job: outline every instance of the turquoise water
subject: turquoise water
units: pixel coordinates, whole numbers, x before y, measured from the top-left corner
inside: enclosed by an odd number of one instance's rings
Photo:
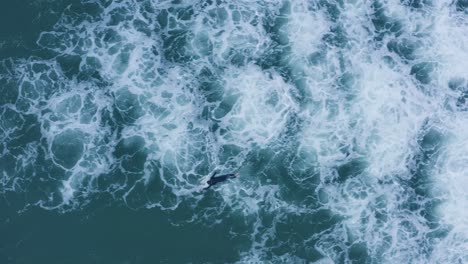
[[[468,167],[468,3],[464,1],[389,0],[385,1],[340,0],[318,1],[213,1],[89,0],[49,1],[8,1],[0,4],[0,263],[367,263],[468,263],[467,183]],[[203,192],[204,183],[215,170],[221,173],[239,172],[241,177]]]

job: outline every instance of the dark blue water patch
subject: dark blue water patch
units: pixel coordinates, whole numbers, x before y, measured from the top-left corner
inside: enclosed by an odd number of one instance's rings
[[[436,70],[437,64],[438,63],[432,62],[419,62],[421,63],[414,64],[411,68],[410,74],[414,76],[414,78],[422,84],[428,84],[430,83],[432,79],[431,74]]]
[[[468,13],[468,0],[457,0],[456,3],[456,10],[458,11],[465,12],[465,14]]]
[[[205,97],[206,102],[211,103],[221,101],[224,95],[223,82],[222,84],[221,78],[218,73],[214,73],[213,71],[206,67],[205,67],[200,70],[198,77],[197,75],[197,80],[199,84],[198,88],[200,93]]]
[[[140,151],[144,148],[146,143],[143,137],[139,136],[131,136],[131,137],[123,139],[121,139],[115,148],[114,155],[118,158],[120,158],[127,155],[131,156]]]
[[[290,71],[287,79],[290,79],[290,83],[294,85],[296,88],[295,93],[291,93],[292,97],[298,102],[303,105],[303,102],[308,101],[312,98],[313,98],[313,95],[308,88],[307,79],[307,75],[304,70],[301,69],[298,71],[291,69],[291,71]]]
[[[122,168],[125,172],[139,173],[143,172],[144,167],[148,154],[148,152],[145,147],[146,143],[143,137],[137,136],[132,136],[132,137],[121,139],[115,148],[114,155],[120,160],[120,164]]]
[[[60,34],[53,32],[43,32],[39,37],[37,41],[37,44],[41,47],[47,49],[54,50],[50,52],[56,56],[60,53],[57,51],[62,51],[67,49],[67,45],[66,44],[61,37]]]
[[[16,85],[11,87],[12,90],[19,91],[20,84],[25,86],[29,91],[20,95],[24,97],[33,94],[27,94],[30,93],[39,94],[39,102],[37,102],[37,98],[25,98],[28,99],[33,99],[32,103],[39,104],[41,107],[46,105],[45,101],[49,100],[52,97],[57,94],[57,92],[71,89],[70,85],[66,85],[61,77],[63,74],[56,64],[49,64],[33,60],[26,64],[21,65],[15,64],[19,68],[17,73],[12,73],[8,83],[16,83]],[[23,76],[17,76],[20,71]],[[22,79],[24,83],[20,83]]]
[[[367,263],[369,262],[369,258],[371,255],[369,251],[365,242],[360,242],[358,243],[354,243],[349,245],[349,247],[348,251],[349,257],[348,257],[352,264],[353,263]]]
[[[267,69],[274,68],[283,75],[287,75],[287,65],[289,56],[291,53],[291,47],[287,37],[284,36],[284,28],[288,22],[288,17],[291,12],[291,8],[290,3],[284,2],[282,6],[277,13],[270,13],[263,18],[262,25],[268,36],[272,41],[273,44],[267,49],[265,54],[255,62],[263,69]]]
[[[100,60],[96,57],[92,56],[87,56],[80,65],[80,71],[84,74],[91,75],[95,73],[97,71],[101,70],[102,66],[102,64]]]
[[[286,46],[276,43],[271,45],[260,58],[256,59],[255,64],[259,66],[264,70],[275,69],[283,78],[287,76],[288,70],[286,66],[287,59],[291,51],[290,46]]]
[[[128,173],[132,172],[133,173],[139,173],[143,172],[146,160],[148,155],[147,151],[143,149],[138,151],[132,155],[130,156],[125,156],[121,161],[121,165],[123,170]]]
[[[11,129],[12,130],[20,128],[24,125],[24,119],[22,118],[22,114],[9,107],[2,107],[0,123],[1,125],[2,131],[7,131]]]
[[[4,263],[53,263],[57,261],[64,263],[185,263],[193,262],[198,263],[229,263],[239,260],[239,251],[244,251],[248,249],[248,244],[243,236],[234,237],[226,236],[238,223],[242,223],[242,219],[231,217],[223,224],[205,226],[201,224],[190,224],[182,226],[173,226],[165,214],[156,209],[133,211],[123,207],[95,207],[92,211],[87,210],[64,214],[38,209],[33,209],[18,215],[12,212],[8,215],[8,221],[2,222],[0,231],[3,235],[1,256]],[[3,212],[10,212],[9,207],[1,201],[0,207]],[[243,228],[243,233],[247,233],[249,229]],[[50,254],[51,248],[56,253]]]
[[[456,110],[461,111],[467,111],[468,109],[468,84],[465,78],[457,77],[453,78],[452,77],[448,83],[448,87],[451,89],[455,91],[459,94],[458,98],[456,100],[455,107],[456,105]]]
[[[189,21],[193,19],[194,15],[194,9],[192,5],[188,5],[184,6],[182,5],[177,6],[179,7],[171,7],[167,10],[172,14],[175,14],[175,18],[178,20],[185,21]],[[181,3],[176,3],[173,1],[174,4],[183,4]]]
[[[67,6],[67,12],[71,13],[73,15],[86,15],[88,19],[89,18],[101,18],[105,6],[101,3],[104,1],[85,2],[82,1],[74,3],[71,5]]]
[[[235,157],[242,152],[243,148],[240,147],[234,144],[225,144],[227,145],[223,145],[220,149],[219,156],[219,161],[221,164],[225,164],[226,163],[233,157]]]
[[[75,55],[61,55],[56,58],[65,76],[71,79],[79,73],[80,64],[82,60],[81,56]]]
[[[111,28],[105,28],[105,29],[96,33],[97,38],[96,43],[96,45],[100,48],[105,46],[103,45],[107,45],[111,46],[111,44],[117,44],[123,41],[122,37],[119,34],[115,29]],[[108,52],[111,55],[115,53],[112,49],[109,49]]]
[[[163,41],[163,52],[164,58],[170,62],[181,63],[185,63],[189,62],[192,58],[191,54],[187,49],[188,42],[193,36],[191,32],[186,30],[172,30],[162,34],[161,37]]]
[[[61,15],[61,20],[54,27],[57,31],[65,34],[70,31],[74,33],[75,28],[78,29],[82,26],[84,22],[94,22],[98,20],[103,20],[104,6],[98,1],[83,1],[77,0],[71,4],[66,7]],[[70,28],[74,28],[71,31]],[[75,49],[81,47],[75,47]]]
[[[194,6],[179,6],[161,10],[157,15],[157,23],[156,30],[161,38],[163,51],[162,54],[167,61],[178,63],[185,63],[197,57],[190,49],[191,41],[195,38],[189,27],[194,17]]]
[[[217,69],[210,69],[204,66],[200,71],[197,77],[196,76],[198,86],[197,93],[201,94],[205,99],[207,103],[219,103],[215,106],[214,104],[206,104],[203,109],[200,115],[200,118],[217,122],[217,119],[222,117],[229,113],[234,105],[238,98],[234,96],[225,96],[224,83],[221,76],[223,72],[221,68],[219,72]]]
[[[237,101],[239,99],[236,97],[231,97],[233,96],[229,97],[225,97],[214,110],[213,113],[213,118],[216,119],[220,119],[227,115],[232,109]]]
[[[317,66],[325,62],[326,58],[326,50],[324,49],[320,49],[320,51],[317,51],[311,54],[307,57],[307,62],[311,65]]]
[[[178,189],[181,185],[189,184],[196,186],[200,181],[200,175],[207,175],[209,172],[210,165],[207,153],[203,153],[195,157],[197,166],[193,166],[190,172],[181,171],[172,164],[165,164],[163,160],[154,160],[148,161],[147,169],[146,173],[140,172],[136,172],[128,173],[124,170],[117,170],[109,176],[105,183],[100,179],[100,186],[104,186],[108,184],[115,185],[115,176],[120,183],[119,185],[124,187],[113,194],[125,198],[125,204],[133,208],[143,208],[148,205],[157,204],[163,207],[172,208],[178,206],[179,203],[184,201],[190,203],[183,206],[190,206],[193,208],[194,204],[189,204],[194,201],[186,196],[177,196],[172,188]],[[192,195],[197,196],[208,194],[211,192],[206,192],[195,191]],[[177,221],[188,221],[194,216],[192,215],[186,217]]]
[[[264,170],[268,167],[274,157],[275,153],[272,149],[258,149],[255,151],[250,152],[246,159],[247,161],[246,165],[247,167],[249,163],[252,167],[248,170],[251,174],[256,175],[262,174]],[[265,182],[266,184],[267,177],[262,179],[266,181]]]
[[[233,65],[240,67],[247,65],[250,61],[252,61],[249,51],[244,49],[244,50],[237,51],[235,50],[230,50],[229,54],[228,55],[230,63]]]
[[[169,14],[167,10],[168,9],[162,9],[157,15],[157,19],[158,25],[157,29],[159,34],[159,31],[164,29],[166,28],[168,24]]]
[[[374,40],[381,41],[385,35],[389,35],[400,36],[402,32],[403,28],[402,23],[398,21],[394,18],[388,16],[385,12],[383,5],[379,1],[374,1],[371,6],[373,11],[371,16],[371,20],[375,30],[376,35]]]
[[[356,96],[354,92],[357,81],[356,82],[357,77],[351,73],[349,72],[344,72],[343,74],[339,76],[337,80],[335,85],[336,89],[343,92],[344,96],[347,101],[352,101],[355,97]]]
[[[281,33],[282,28],[287,25],[288,21],[288,17],[291,13],[291,6],[289,2],[285,1],[281,7],[277,12],[273,13],[268,13],[264,18],[262,22],[262,26],[272,41],[280,45],[285,45],[285,46],[289,45],[287,38],[284,38]]]
[[[285,48],[290,48],[290,44],[287,37],[285,37],[284,27],[288,25],[288,18],[291,14],[291,7],[290,3],[285,1],[279,9],[272,12],[267,10],[267,14],[263,17],[262,26],[268,36],[274,44],[271,48],[267,50],[267,52],[273,48],[277,49],[278,52]]]
[[[60,72],[57,73],[54,69],[50,69],[50,71],[39,74],[40,77],[34,80],[34,86],[36,90],[41,94],[42,99],[39,103],[40,106],[45,106],[47,101],[57,94],[58,92],[63,91],[67,89],[71,89],[70,85],[69,87],[65,86],[63,82],[60,81],[58,76],[62,76]]]
[[[397,65],[396,59],[391,56],[387,55],[386,55],[382,57],[382,61],[391,69],[395,69],[395,68]]]
[[[132,93],[125,88],[123,88],[113,93],[114,101],[114,117],[115,117],[114,121],[119,125],[123,126],[133,124],[137,120],[144,114],[141,105],[138,95]]]
[[[99,126],[103,127],[104,128],[109,128],[110,132],[109,133],[105,139],[107,144],[114,141],[114,135],[118,138],[122,137],[121,136],[121,132],[124,126],[124,125],[121,121],[117,120],[119,118],[114,116],[115,115],[117,110],[114,108],[105,108],[99,111],[98,110],[94,108],[90,108],[91,112],[86,113],[91,120],[96,116],[99,115],[100,117],[100,121]],[[91,115],[94,111],[95,115],[91,116]],[[86,100],[85,103],[86,105]]]
[[[45,142],[38,142],[34,150],[37,154],[30,156],[25,153],[16,155],[8,154],[2,155],[0,165],[6,165],[1,170],[8,174],[4,176],[10,179],[4,186],[3,197],[17,211],[27,208],[27,206],[33,206],[40,202],[46,206],[56,206],[62,202],[62,198],[59,190],[62,186],[61,181],[65,176],[65,171],[61,168],[53,163],[46,151]],[[2,181],[7,180],[3,177]]]
[[[419,147],[419,153],[415,156],[415,160],[409,164],[411,164],[410,170],[411,168],[413,175],[411,183],[415,189],[416,193],[422,196],[427,196],[430,189],[431,180],[430,177],[432,166],[435,162],[439,154],[444,138],[445,138],[443,133],[433,128],[428,127],[428,123],[422,128],[421,135],[418,141]]]
[[[316,248],[327,249],[328,252],[332,252],[335,256],[332,260],[336,263],[346,263],[346,259],[350,258],[348,249],[350,245],[350,243],[346,241],[343,241],[343,237],[334,235],[338,232],[342,234],[344,226],[339,223],[344,219],[328,210],[320,210],[313,214],[314,215],[313,224],[311,232],[314,233],[308,243]],[[330,257],[328,256],[322,256],[325,257]],[[316,234],[320,234],[319,236]],[[347,245],[344,243],[348,243]]]
[[[144,209],[146,205],[155,203],[169,208],[177,205],[178,201],[178,197],[162,182],[157,183],[155,178],[147,185],[142,179],[144,174],[124,171],[120,171],[113,174],[111,177],[118,177],[118,182],[122,182],[121,187],[112,191],[114,202],[110,201],[113,206],[117,204],[124,204],[132,209]]]
[[[426,240],[421,242],[421,249],[423,254],[429,255],[433,248],[434,242],[446,236],[448,232],[448,227],[441,225],[437,212],[437,207],[443,202],[440,197],[433,197],[431,195],[434,183],[431,172],[435,169],[434,167],[438,160],[445,136],[443,132],[435,128],[431,127],[428,121],[422,128],[418,143],[419,147],[413,158],[408,161],[408,165],[411,173],[411,179],[402,181],[402,186],[406,186],[409,199],[401,205],[409,209],[409,210],[422,217],[426,220],[426,224],[432,231],[426,235]]]
[[[3,1],[0,5],[0,41],[3,45],[0,45],[0,59],[15,57],[16,58],[26,58],[34,54],[39,54],[40,52],[36,43],[37,38],[41,32],[51,29],[59,19],[63,11],[71,4],[77,4],[80,0],[71,0],[52,2],[19,0],[17,1]]]
[[[108,13],[108,18],[107,16],[108,21],[107,26],[112,27],[112,26],[116,26],[123,22],[130,21],[133,19],[133,15],[130,10],[128,6],[120,6],[122,7],[117,7],[113,9]]]
[[[295,62],[291,60],[290,47],[287,47],[280,52],[283,54],[276,54],[279,56],[275,57],[281,60],[276,62],[269,59],[257,61],[258,65],[265,69],[274,69],[282,78],[284,82],[292,85],[296,88],[290,92],[290,94],[297,104],[301,106],[305,106],[311,101],[312,97],[311,90],[307,88],[307,77],[305,71],[302,69],[295,69]]]
[[[415,59],[416,57],[416,52],[419,46],[420,47],[421,47],[421,43],[405,38],[399,38],[391,40],[387,44],[387,49],[390,51],[395,53],[401,58],[405,61],[410,61]]]
[[[166,208],[171,208],[178,205],[180,198],[173,192],[172,188],[165,183],[162,178],[164,176],[159,173],[163,172],[166,179],[169,179],[169,184],[174,184],[176,179],[176,175],[159,161],[157,160],[152,160],[149,167],[150,173],[149,178],[146,183],[143,181],[138,181],[135,186],[137,186],[125,198],[125,203],[132,208],[143,208],[147,205],[156,204]],[[188,218],[180,219],[180,221],[184,221],[190,219],[191,217]]]
[[[208,10],[208,14],[209,16],[215,24],[223,26],[226,24],[227,19],[229,16],[229,15],[225,8],[217,7],[215,7]],[[219,5],[224,1],[219,1],[219,2],[218,6]]]
[[[29,1],[23,1],[19,0],[19,1],[10,2],[10,3],[3,2],[0,15],[0,24],[2,25],[0,28],[0,36],[2,37],[11,36],[12,34],[16,34],[22,31],[30,30],[28,26],[33,25],[32,21],[35,16],[37,11]]]
[[[80,62],[80,67],[78,71],[78,74],[76,78],[78,82],[89,82],[93,86],[100,88],[104,88],[112,85],[114,83],[103,76],[100,71],[102,66],[100,62],[97,58],[93,57],[88,57]]]
[[[23,99],[28,101],[29,104],[29,100],[35,100],[39,98],[40,97],[40,93],[35,89],[35,87],[32,82],[24,80],[21,85],[21,97],[19,100]],[[17,100],[17,108],[19,102]]]
[[[14,104],[18,98],[19,93],[18,88],[18,82],[14,73],[14,66],[13,62],[9,60],[5,60],[0,62],[0,94],[3,96],[0,96],[0,106],[8,104]]]
[[[468,90],[468,89],[465,78],[459,77],[453,77],[455,78],[451,78],[448,83],[448,87],[453,90],[458,91],[463,91]]]
[[[315,194],[316,188],[320,182],[320,176],[318,170],[318,161],[311,162],[311,158],[307,156],[310,153],[303,153],[297,150],[298,144],[294,142],[289,142],[287,149],[279,146],[271,148],[257,149],[249,154],[244,164],[251,175],[255,175],[255,179],[259,180],[261,185],[279,185],[282,199],[291,203],[300,205],[307,204],[309,208],[315,208],[319,207],[318,200]]]
[[[428,7],[432,6],[432,0],[400,0],[401,3],[406,6],[416,9],[422,9],[420,8]]]
[[[135,164],[130,163],[132,158],[123,161],[117,160],[111,166],[109,172],[99,175],[93,175],[94,179],[89,177],[84,179],[74,196],[74,200],[80,206],[74,210],[87,209],[102,204],[108,206],[126,206],[130,209],[144,209],[146,204],[159,203],[165,206],[170,207],[176,204],[178,198],[159,179],[151,178],[149,182],[144,179],[145,175],[142,169],[135,169],[124,167],[121,163],[125,162],[130,166],[136,167]],[[90,182],[85,184],[86,179]]]
[[[201,112],[200,117],[201,120],[211,120],[216,122],[215,118],[214,120],[213,117],[212,112],[214,108],[213,106],[204,106]],[[212,127],[212,131],[216,131],[219,127],[219,125],[218,124],[214,124],[215,127]],[[218,120],[217,122],[219,122]]]
[[[459,111],[467,111],[468,109],[468,93],[466,92],[459,96],[456,103],[457,109]]]
[[[339,9],[343,8],[343,0],[333,1],[322,0],[318,2],[318,5],[326,10],[326,13],[332,22],[337,22],[341,14],[341,10]]]
[[[336,25],[331,27],[330,26],[330,31],[326,33],[323,37],[323,41],[329,45],[332,46],[339,48],[344,48],[346,47],[348,43],[348,39],[346,35],[346,32],[342,26]]]
[[[15,128],[14,132],[9,134],[8,137],[9,139],[5,141],[6,147],[10,153],[14,155],[18,155],[25,154],[26,148],[30,143],[38,142],[42,136],[41,131],[40,124],[37,119],[36,115],[21,115],[17,117],[21,120],[22,124],[16,127]]]
[[[284,217],[284,219],[277,224],[275,237],[272,240],[266,241],[271,250],[267,256],[271,258],[278,256],[289,254],[296,256],[309,262],[314,262],[319,260],[324,257],[315,247],[318,240],[315,235],[328,230],[338,223],[341,219],[335,216],[326,210],[319,210],[314,213],[302,214],[290,214]]]
[[[151,26],[144,21],[143,21],[139,19],[135,19],[134,21],[133,19],[133,25],[136,30],[140,32],[145,34],[148,38],[149,37],[152,35],[153,31]]]
[[[354,158],[356,159],[351,159],[345,163],[340,165],[336,167],[337,176],[333,181],[333,182],[338,183],[343,183],[350,179],[355,177],[359,177],[367,168],[368,164],[365,159],[361,158]]]
[[[113,68],[117,74],[123,74],[127,69],[129,65],[129,62],[131,53],[135,48],[136,47],[132,44],[127,44],[122,47],[122,48],[119,53],[115,58],[113,64]]]
[[[84,152],[84,144],[83,140],[84,136],[85,136],[83,132],[76,130],[67,130],[54,137],[51,148],[55,160],[61,165],[68,169],[70,169],[74,167],[76,163],[80,160]]]
[[[9,153],[5,153],[0,156],[0,170],[7,175],[2,175],[2,178],[7,177],[14,177],[17,172],[16,169],[18,168],[17,165],[17,157]],[[2,179],[2,182],[7,180],[6,179]],[[15,186],[12,186],[11,188],[15,188]],[[9,183],[13,185],[13,182]],[[16,187],[20,187],[18,186],[16,186]],[[5,181],[4,184],[6,183]]]

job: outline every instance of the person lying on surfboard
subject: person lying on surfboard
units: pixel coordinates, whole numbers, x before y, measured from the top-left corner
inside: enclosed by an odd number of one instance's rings
[[[205,190],[218,183],[223,182],[229,180],[227,179],[236,178],[240,176],[240,174],[239,173],[231,174],[219,175],[221,176],[215,177],[217,173],[216,170],[207,182],[208,186],[204,188]]]

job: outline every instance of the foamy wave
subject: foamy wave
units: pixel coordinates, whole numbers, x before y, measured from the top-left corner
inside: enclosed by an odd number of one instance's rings
[[[43,57],[1,60],[0,137],[0,194],[5,195],[29,192],[20,202],[24,207],[35,206],[61,211],[85,209],[96,200],[143,210],[156,208],[179,224],[203,223],[207,225],[237,219],[230,236],[246,239],[238,262],[392,263],[467,262],[467,222],[463,210],[468,198],[463,188],[466,182],[467,158],[465,129],[468,94],[467,21],[461,2],[395,1],[190,1],[93,1],[69,6],[52,29],[41,33],[37,41]],[[239,171],[243,175],[234,183],[217,186],[201,193],[204,183],[215,170],[221,173]]]

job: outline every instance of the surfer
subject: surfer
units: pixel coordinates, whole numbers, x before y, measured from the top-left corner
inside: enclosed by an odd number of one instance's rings
[[[227,179],[236,178],[240,176],[240,174],[239,173],[231,174],[219,175],[221,176],[215,177],[217,173],[218,172],[214,172],[213,174],[207,182],[208,184],[208,186],[203,189],[207,189],[216,184],[222,182],[229,180]]]

